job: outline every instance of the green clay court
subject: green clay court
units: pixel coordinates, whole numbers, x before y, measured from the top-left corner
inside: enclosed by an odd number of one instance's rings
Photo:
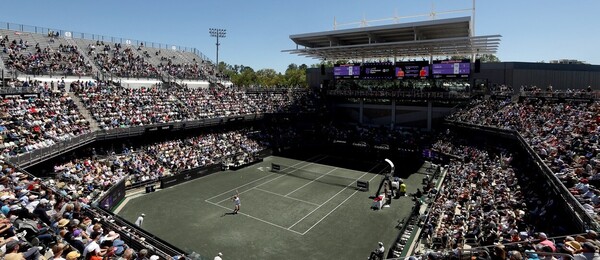
[[[376,211],[370,209],[373,195],[382,178],[381,172],[388,171],[383,162],[373,162],[368,171],[363,172],[322,164],[327,161],[327,156],[318,155],[304,161],[274,156],[267,157],[263,162],[235,171],[223,171],[172,187],[152,193],[128,197],[122,204],[118,214],[133,223],[140,213],[145,213],[144,229],[186,251],[199,253],[205,259],[211,259],[219,252],[223,252],[223,259],[366,259],[379,241],[384,242],[387,249],[399,233],[395,227],[398,222],[409,215],[413,203],[408,196],[392,201],[392,207]],[[237,215],[229,214],[233,209],[232,197],[237,190],[240,194],[241,210]],[[370,181],[370,189],[367,193],[354,188],[358,179]],[[279,173],[271,172],[272,163],[293,167]],[[421,179],[417,177],[404,180],[409,186],[416,187]],[[322,174],[315,178],[301,177],[310,173]]]

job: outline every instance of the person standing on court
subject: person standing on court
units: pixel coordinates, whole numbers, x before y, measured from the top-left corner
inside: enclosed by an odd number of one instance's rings
[[[217,255],[217,256],[214,257],[214,260],[222,260],[222,257],[223,255],[220,251]]]
[[[378,248],[372,251],[370,257],[367,259],[374,260],[380,260],[384,259],[385,248],[384,247],[383,242],[378,242]]]
[[[237,214],[240,208],[241,203],[240,202],[239,192],[236,189],[236,195],[234,195],[232,199],[234,203],[234,209],[233,214]]]
[[[405,196],[406,194],[407,188],[406,184],[402,181],[399,186],[399,195],[401,196]]]
[[[139,227],[141,228],[142,225],[144,220],[145,215],[143,212],[137,219],[134,224]]]

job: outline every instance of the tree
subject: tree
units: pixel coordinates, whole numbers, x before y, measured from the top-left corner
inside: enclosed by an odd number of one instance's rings
[[[496,55],[492,54],[484,54],[480,56],[481,62],[485,63],[492,62],[500,62],[500,60]]]
[[[298,66],[294,63],[290,63],[292,64],[289,64],[287,69],[286,70],[286,71],[291,70],[297,70],[298,68]]]
[[[313,68],[320,68],[321,65],[323,65],[326,67],[333,67],[336,65],[343,64],[347,64],[351,61],[345,60],[336,60],[335,62],[333,61],[323,61],[320,63],[316,63],[311,65],[310,67]]]
[[[483,54],[478,57],[482,63],[496,62],[500,62],[500,59],[496,56],[493,54]],[[452,60],[457,60],[468,59],[472,58],[470,56],[462,55],[456,55],[449,58]]]
[[[291,87],[305,87],[307,86],[306,79],[306,65],[300,67],[304,67],[304,69],[300,69],[297,65],[292,63],[287,67],[289,68],[285,71],[284,78],[283,86],[284,85]]]
[[[256,85],[257,81],[257,77],[255,71],[250,67],[244,67],[241,69],[241,73],[237,74],[234,75],[231,79],[232,83],[233,83],[238,86],[243,86],[248,87]]]
[[[272,87],[276,86],[280,83],[279,81],[280,79],[278,73],[273,69],[261,69],[256,72],[257,84],[263,87]]]

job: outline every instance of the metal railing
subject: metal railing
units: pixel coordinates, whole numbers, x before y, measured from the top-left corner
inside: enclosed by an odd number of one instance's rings
[[[69,37],[79,39],[117,43],[138,46],[142,44],[146,47],[150,47],[158,49],[164,49],[188,52],[194,53],[202,59],[213,63],[211,59],[195,48],[187,47],[170,44],[158,43],[138,40],[134,40],[126,38],[102,35],[72,31],[60,29],[56,29],[44,27],[19,24],[4,22],[0,22],[0,29],[11,30],[21,32],[33,33],[45,35],[49,35],[50,32],[59,34],[59,37]]]
[[[578,91],[525,91],[518,93],[521,97],[545,98],[569,99],[587,99],[600,100],[600,91],[586,91],[580,90]]]
[[[468,92],[433,92],[411,91],[385,91],[379,90],[375,91],[367,90],[328,90],[326,95],[332,96],[355,97],[364,97],[387,98],[403,98],[426,99],[470,99],[473,94]]]
[[[21,94],[36,93],[36,94],[40,93],[40,89],[37,87],[0,87],[0,95],[16,95]]]
[[[53,157],[60,154],[64,153],[92,142],[96,140],[97,133],[93,132],[83,134],[69,139],[64,141],[60,141],[50,146],[37,149],[31,151],[27,153],[17,155],[12,157],[8,157],[7,160],[13,164],[17,165],[21,167],[27,167],[47,158]]]
[[[426,255],[434,253],[437,257],[434,259],[474,259],[475,256],[480,255],[485,252],[488,256],[492,254],[494,248],[500,246],[496,244],[495,245],[481,246],[475,247],[468,249],[463,249],[451,250],[449,249],[437,251],[429,251],[423,254],[413,254],[398,258],[389,258],[385,260],[405,260],[412,256],[418,259],[421,255],[425,257],[419,259],[427,259]],[[540,241],[536,239],[532,240],[526,240],[518,242],[502,243],[504,250],[507,254],[512,251],[519,251],[522,255],[523,259],[532,259],[527,254],[535,253],[540,256],[553,256],[558,258],[561,257],[566,257],[562,259],[574,259],[573,254],[563,253],[544,252],[540,250],[533,250],[533,248],[528,251],[526,248],[531,247],[531,243],[536,243]],[[567,236],[556,236],[547,238],[547,239],[555,243],[561,243],[557,241],[564,241]],[[585,233],[579,233],[567,235],[572,237],[588,235]]]
[[[460,122],[447,120],[451,125],[473,129],[499,133],[515,137],[528,153],[538,168],[547,178],[556,189],[558,195],[572,211],[580,224],[580,229],[582,230],[591,229],[598,230],[600,226],[597,220],[586,211],[581,204],[571,193],[568,189],[558,178],[518,131],[514,130],[498,128],[491,126],[485,126]]]
[[[97,140],[105,140],[126,137],[138,136],[150,131],[158,131],[163,128],[173,130],[179,130],[196,128],[213,126],[225,124],[233,122],[250,121],[255,121],[263,118],[264,114],[250,114],[244,115],[206,119],[166,123],[148,125],[144,126],[140,126],[102,130],[97,131],[80,135],[67,140],[58,142],[50,146],[33,150],[29,152],[9,157],[6,159],[10,162],[21,167],[27,167],[44,160],[93,142]]]
[[[591,229],[598,230],[600,227],[600,225],[593,216],[590,215],[568,189],[541,158],[518,131],[514,131],[514,133],[517,137],[517,138],[526,149],[530,156],[534,158],[533,162],[537,165],[540,170],[545,174],[555,187],[559,188],[558,193],[560,197],[569,204],[572,210],[577,213],[577,215],[584,224],[588,224],[581,227],[582,230]]]

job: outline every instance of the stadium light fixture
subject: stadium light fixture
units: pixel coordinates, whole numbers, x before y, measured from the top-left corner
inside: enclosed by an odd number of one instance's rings
[[[213,28],[209,28],[209,33],[211,37],[216,37],[216,65],[218,70],[219,60],[219,47],[220,43],[219,42],[219,38],[225,38],[226,36],[226,29]]]

